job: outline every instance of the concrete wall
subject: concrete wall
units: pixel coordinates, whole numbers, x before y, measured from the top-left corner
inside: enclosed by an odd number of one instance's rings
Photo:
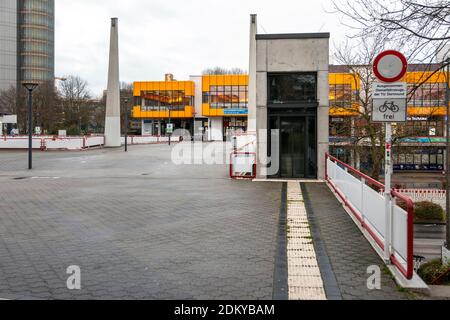
[[[261,130],[267,130],[267,73],[272,72],[317,72],[318,78],[318,99],[319,104],[317,116],[318,116],[318,177],[322,180],[325,176],[325,154],[329,149],[329,83],[328,79],[329,75],[329,38],[324,34],[317,35],[274,35],[270,39],[270,35],[262,36],[257,36],[256,61],[257,96],[256,99],[257,129],[259,133]],[[258,141],[258,153],[259,157],[258,162],[260,168],[264,168],[265,157],[267,146],[266,135],[259,134]],[[265,176],[265,171],[263,170],[258,173],[261,178]]]
[[[0,90],[4,90],[17,85],[17,0],[0,0]]]

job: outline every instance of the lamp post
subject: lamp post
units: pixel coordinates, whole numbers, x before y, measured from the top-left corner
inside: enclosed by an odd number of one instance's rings
[[[128,116],[128,103],[129,99],[127,98],[124,99],[125,113],[125,152],[128,152],[128,121],[129,123]]]
[[[168,113],[169,117],[168,119],[169,123],[169,127],[171,128],[171,109],[169,105],[169,115]],[[173,129],[170,129],[169,132],[169,147],[171,144],[171,134],[172,136],[171,130]]]
[[[33,129],[32,108],[32,94],[33,90],[37,88],[38,84],[33,82],[26,82],[22,84],[26,89],[28,92],[28,134],[29,138],[28,149],[28,169],[31,170],[32,168],[32,141]]]

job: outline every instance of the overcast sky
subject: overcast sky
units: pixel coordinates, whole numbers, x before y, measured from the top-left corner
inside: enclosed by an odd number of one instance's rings
[[[119,17],[120,76],[122,81],[130,82],[140,80],[163,80],[165,73],[174,73],[176,80],[185,80],[190,75],[200,74],[204,68],[218,66],[230,68],[237,67],[248,70],[249,14],[254,13],[258,14],[258,33],[278,33],[331,32],[331,43],[344,40],[346,30],[340,23],[339,16],[326,12],[331,10],[330,0],[145,0],[56,0],[56,76],[78,75],[87,80],[94,95],[99,95],[106,86],[108,58],[110,17]]]

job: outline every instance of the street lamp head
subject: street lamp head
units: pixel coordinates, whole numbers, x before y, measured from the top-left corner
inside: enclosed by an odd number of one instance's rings
[[[32,91],[38,87],[38,83],[32,82],[23,82],[22,84],[28,91]]]

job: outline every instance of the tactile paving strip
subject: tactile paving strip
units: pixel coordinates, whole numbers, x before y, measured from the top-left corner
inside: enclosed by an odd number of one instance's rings
[[[287,207],[288,241],[287,249],[288,265],[288,274],[289,296],[289,300],[326,300],[326,296],[323,283],[314,248],[306,210],[299,182],[288,182]]]

